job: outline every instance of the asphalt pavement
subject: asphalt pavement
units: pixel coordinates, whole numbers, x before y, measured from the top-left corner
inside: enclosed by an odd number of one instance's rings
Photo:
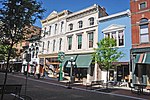
[[[32,100],[111,100],[109,99],[116,100],[150,100],[150,96],[148,95],[142,95],[132,94],[131,96],[131,92],[128,90],[119,90],[113,91],[109,93],[92,90],[89,90],[85,89],[85,87],[81,85],[72,85],[72,89],[68,89],[68,85],[67,87],[66,84],[62,82],[58,82],[58,80],[56,79],[51,78],[47,79],[43,78],[38,79],[31,76],[29,76],[27,82],[27,92],[26,90],[27,96],[28,96],[32,98]],[[23,85],[21,92],[21,95],[25,95],[25,89],[26,77],[22,74],[15,74],[9,73],[8,75],[7,84],[17,84],[19,83]],[[4,78],[4,73],[0,73],[0,84],[3,84]],[[12,100],[13,96],[8,95],[4,95],[4,100]]]

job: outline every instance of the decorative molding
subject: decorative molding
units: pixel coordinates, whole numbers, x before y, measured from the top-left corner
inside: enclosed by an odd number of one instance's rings
[[[102,30],[103,34],[104,33],[115,30],[123,29],[127,26],[123,25],[121,25],[113,24]]]
[[[129,18],[131,14],[130,10],[128,10],[118,13],[114,14],[104,17],[99,18],[98,20],[99,22],[104,21],[115,18],[123,16],[129,16]]]

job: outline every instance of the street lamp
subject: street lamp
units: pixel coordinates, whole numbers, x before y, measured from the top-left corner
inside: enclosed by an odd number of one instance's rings
[[[70,81],[71,83],[75,81],[74,72],[74,67],[75,63],[73,59],[73,57],[71,57],[69,61],[71,63],[70,74]]]

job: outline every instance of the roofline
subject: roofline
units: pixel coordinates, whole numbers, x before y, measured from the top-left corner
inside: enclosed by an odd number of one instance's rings
[[[98,21],[108,20],[109,19],[121,16],[126,15],[130,16],[131,14],[130,10],[128,8],[128,10],[114,14],[107,16],[99,18]]]
[[[91,6],[77,11],[72,13],[67,16],[68,17],[66,18],[71,17],[82,12],[84,12],[88,10],[96,7],[101,7],[97,4],[95,4]]]

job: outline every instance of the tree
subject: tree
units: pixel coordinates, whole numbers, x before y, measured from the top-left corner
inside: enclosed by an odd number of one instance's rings
[[[25,35],[26,33],[30,33],[28,29],[29,29],[29,27],[35,23],[36,19],[41,19],[42,17],[42,15],[45,10],[41,7],[41,3],[36,1],[37,0],[4,0],[1,5],[2,5],[0,9],[0,43],[1,45],[5,45],[9,46],[7,61],[7,65],[5,74],[4,85],[3,90],[4,90],[7,78],[7,73],[9,65],[10,56],[12,52],[12,49],[13,45],[17,43],[23,39],[25,39]],[[3,100],[3,94],[2,92],[1,100]]]
[[[104,68],[107,72],[107,83],[108,83],[108,72],[111,67],[112,67],[112,63],[115,62],[117,62],[119,58],[123,57],[124,55],[121,51],[119,52],[117,47],[115,47],[116,45],[116,40],[115,40],[112,38],[105,38],[103,39],[99,42],[97,44],[98,48],[94,48],[95,53],[94,51],[93,56],[93,61],[94,59],[97,64],[98,62],[98,65],[102,68]],[[107,88],[108,88],[108,84],[107,84]]]

